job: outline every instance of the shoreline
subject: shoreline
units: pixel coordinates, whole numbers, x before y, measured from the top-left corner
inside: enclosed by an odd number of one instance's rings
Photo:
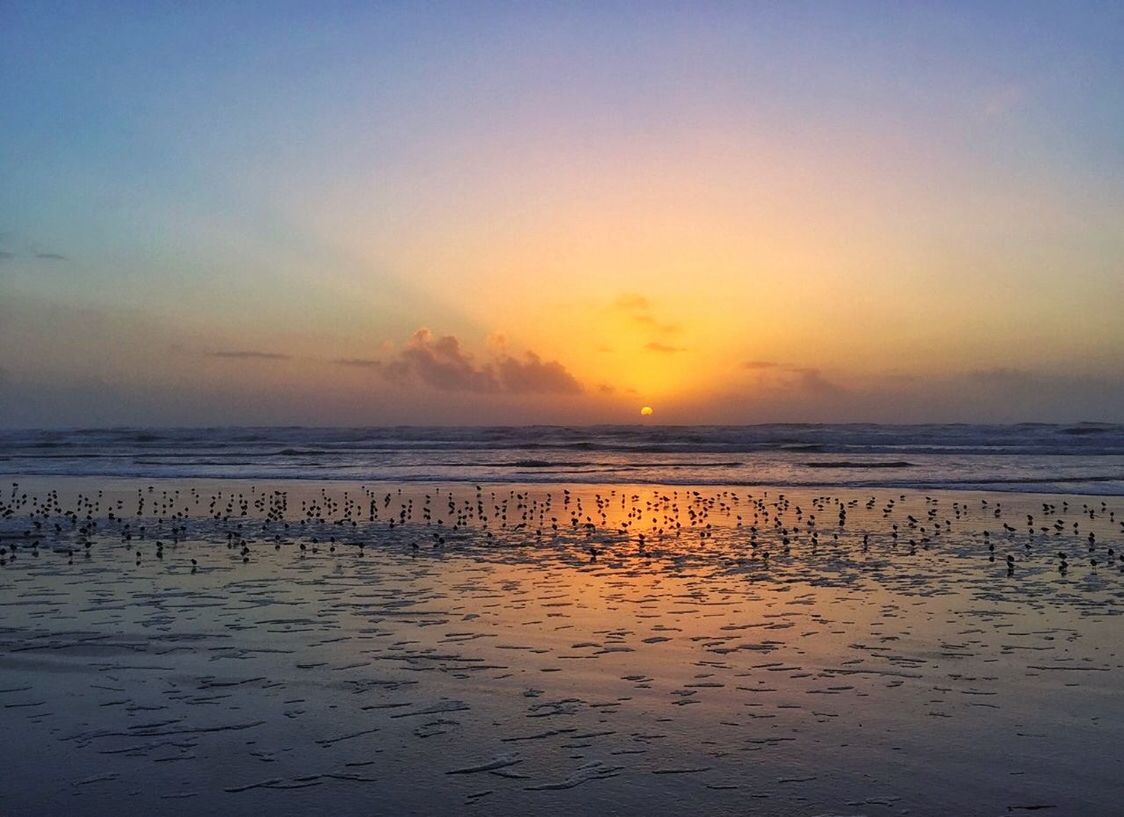
[[[800,483],[752,482],[660,481],[656,480],[598,481],[516,478],[495,480],[451,479],[436,476],[431,478],[367,479],[340,477],[251,477],[238,475],[224,476],[134,476],[130,475],[7,473],[0,471],[0,491],[14,483],[33,485],[85,483],[119,484],[220,486],[225,485],[260,486],[284,485],[300,489],[320,484],[344,487],[381,486],[416,486],[423,491],[445,489],[467,491],[478,485],[492,485],[508,490],[545,490],[554,487],[583,492],[636,489],[650,491],[662,488],[681,491],[694,490],[751,489],[770,492],[822,492],[826,494],[861,492],[901,492],[982,495],[1080,498],[1101,501],[1124,497],[1124,491],[1105,492],[1056,490],[1058,485],[1084,485],[1115,480],[1108,478],[1085,480],[1027,481],[1016,479],[966,483],[962,485],[902,483],[845,484],[817,482]]]

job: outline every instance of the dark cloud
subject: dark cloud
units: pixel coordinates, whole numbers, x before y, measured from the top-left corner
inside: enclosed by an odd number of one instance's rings
[[[1102,373],[1046,371],[1014,367],[979,368],[941,374],[914,374],[895,371],[842,378],[845,374],[783,364],[752,374],[752,384],[743,391],[716,396],[706,405],[693,406],[683,410],[712,418],[714,422],[998,422],[1076,422],[1085,420],[1121,422],[1124,418],[1124,373],[1119,367]]]
[[[415,332],[408,345],[394,358],[381,366],[382,373],[389,379],[397,381],[416,380],[434,388],[445,391],[486,392],[499,392],[499,382],[494,370],[488,366],[478,367],[470,354],[463,351],[459,340],[454,336],[435,337],[428,329],[423,328]]]
[[[292,359],[290,355],[281,353],[267,352],[251,350],[221,350],[208,353],[207,356],[215,358],[245,360],[287,360]]]
[[[361,358],[342,358],[332,361],[339,365],[357,368],[378,369],[383,365],[381,361],[373,359]]]
[[[16,257],[16,254],[11,252],[0,250],[0,261],[4,261],[9,260]]]
[[[818,368],[806,367],[799,367],[772,361],[750,361],[742,364],[742,368],[758,372],[758,382],[763,388],[799,393],[809,396],[822,398],[843,395],[847,390],[825,377]]]
[[[665,354],[672,354],[687,351],[682,347],[677,347],[658,342],[653,341],[646,344],[644,348],[649,351]]]
[[[496,362],[500,381],[505,391],[513,393],[531,393],[576,394],[582,392],[582,387],[574,377],[557,361],[542,361],[534,352],[526,352],[523,361],[510,356],[503,356]]]
[[[528,352],[521,358],[501,352],[492,361],[478,364],[471,354],[465,351],[455,336],[436,336],[423,327],[414,334],[405,348],[388,361],[359,359],[339,360],[340,364],[377,370],[387,379],[398,382],[418,382],[435,389],[452,392],[529,394],[576,394],[582,391],[581,385],[558,361],[543,361],[536,353]]]
[[[35,256],[37,259],[65,261],[69,259],[65,256],[57,253],[44,253],[36,253]]]

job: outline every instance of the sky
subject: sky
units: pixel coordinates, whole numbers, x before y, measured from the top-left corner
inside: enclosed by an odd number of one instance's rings
[[[0,1],[0,426],[633,423],[1124,421],[1124,4],[1068,2],[500,3],[220,3],[28,2]]]

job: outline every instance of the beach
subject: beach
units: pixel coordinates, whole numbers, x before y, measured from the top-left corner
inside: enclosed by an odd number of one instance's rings
[[[1123,682],[1118,629],[1124,590],[1119,497],[1035,493],[795,487],[560,483],[501,484],[15,476],[4,481],[0,711],[8,734],[0,799],[11,814],[352,814],[517,813],[895,814],[1118,813]]]
[[[4,0],[0,14],[0,817],[1054,817],[1124,816],[1124,150],[1124,2],[1070,3],[57,3]]]

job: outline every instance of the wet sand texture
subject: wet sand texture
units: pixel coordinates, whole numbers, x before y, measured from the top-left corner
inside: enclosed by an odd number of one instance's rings
[[[11,815],[551,814],[1119,814],[1124,752],[1124,676],[1119,617],[1124,587],[1121,521],[1115,499],[1005,494],[935,494],[595,486],[482,486],[113,482],[56,479],[5,486],[0,515],[0,726],[4,728],[0,804]]]

